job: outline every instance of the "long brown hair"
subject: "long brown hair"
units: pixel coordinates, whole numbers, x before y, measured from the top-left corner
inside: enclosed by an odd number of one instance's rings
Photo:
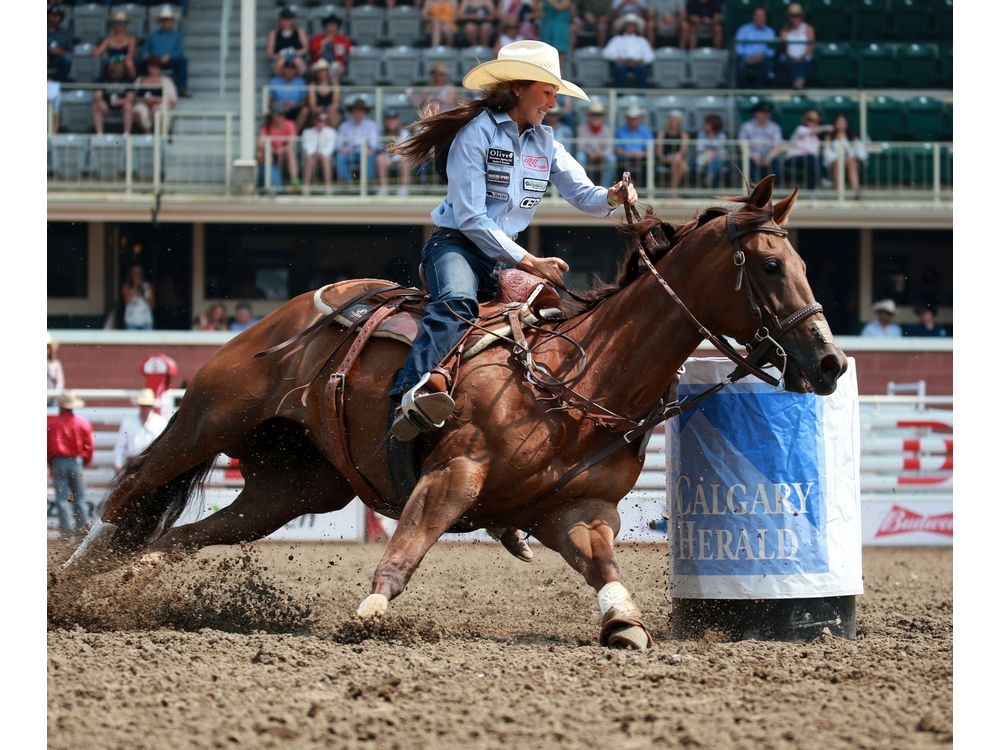
[[[421,162],[436,157],[437,153],[452,142],[460,130],[483,111],[487,109],[496,112],[505,112],[514,107],[517,102],[517,96],[514,91],[515,86],[530,85],[532,81],[502,81],[491,87],[482,98],[460,103],[452,109],[430,113],[418,112],[419,119],[411,124],[412,134],[408,139],[395,143],[389,149],[415,162]]]

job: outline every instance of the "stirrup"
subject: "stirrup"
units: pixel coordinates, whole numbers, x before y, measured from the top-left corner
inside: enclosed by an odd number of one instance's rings
[[[393,422],[392,431],[397,440],[404,441],[412,440],[421,432],[426,432],[443,427],[446,420],[454,411],[455,403],[451,396],[445,392],[430,393],[421,391],[428,381],[431,373],[426,373],[415,386],[403,395],[398,413]]]

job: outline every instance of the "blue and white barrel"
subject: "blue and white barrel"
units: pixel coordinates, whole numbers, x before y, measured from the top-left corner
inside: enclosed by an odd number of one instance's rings
[[[667,499],[672,629],[677,637],[697,637],[712,629],[737,639],[805,640],[826,632],[849,639],[856,638],[855,596],[863,594],[860,489],[860,419],[855,361],[850,357],[848,370],[840,379],[835,393],[825,397],[781,391],[752,376],[728,385],[683,415],[667,421]],[[679,384],[679,397],[687,400],[724,381],[735,365],[725,358],[692,358],[687,361]]]

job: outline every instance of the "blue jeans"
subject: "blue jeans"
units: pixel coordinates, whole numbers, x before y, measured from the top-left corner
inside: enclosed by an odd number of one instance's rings
[[[60,529],[64,531],[82,530],[89,520],[86,506],[83,472],[83,459],[79,457],[55,457],[52,462],[51,469],[55,500]]]
[[[626,88],[628,83],[627,79],[631,73],[634,77],[634,88],[646,88],[647,82],[650,69],[650,65],[640,64],[632,68],[624,64],[612,63],[612,76],[615,87],[620,88]]]
[[[465,320],[474,321],[479,315],[478,297],[481,289],[485,296],[494,297],[499,272],[505,265],[488,258],[469,241],[455,231],[448,235],[432,234],[423,248],[422,259],[427,286],[433,301],[427,306],[420,324],[420,330],[408,357],[393,386],[391,395],[398,398],[417,384],[422,376],[440,364],[469,327]],[[465,319],[461,320],[454,313]]]
[[[361,159],[360,152],[346,153],[339,151],[335,155],[337,179],[341,181],[351,181],[353,178],[353,173],[356,169],[360,174],[360,163]],[[376,179],[375,164],[375,154],[370,150],[366,158],[367,166],[367,178],[370,183]]]

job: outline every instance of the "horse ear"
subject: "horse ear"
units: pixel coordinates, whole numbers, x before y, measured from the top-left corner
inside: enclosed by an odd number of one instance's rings
[[[798,185],[791,195],[776,202],[773,207],[773,221],[780,226],[784,225],[787,221],[798,195],[799,190]]]
[[[753,191],[746,202],[759,208],[763,208],[767,206],[771,199],[775,177],[773,174],[765,177],[755,185]]]

